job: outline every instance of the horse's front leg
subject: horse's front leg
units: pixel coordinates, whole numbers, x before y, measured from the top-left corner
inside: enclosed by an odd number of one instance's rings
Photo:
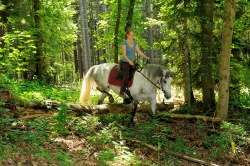
[[[156,117],[157,112],[156,111],[156,105],[157,103],[156,98],[154,98],[149,101],[150,103],[151,109],[154,117],[155,115]]]
[[[133,125],[134,123],[134,116],[135,116],[138,104],[138,101],[134,100],[132,102],[132,110],[131,114],[130,125]]]

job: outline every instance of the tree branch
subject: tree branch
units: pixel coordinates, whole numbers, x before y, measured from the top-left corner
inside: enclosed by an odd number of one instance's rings
[[[160,117],[167,117],[175,119],[175,118],[178,119],[197,119],[205,121],[219,122],[223,119],[219,118],[209,117],[207,116],[195,115],[179,114],[162,113],[161,113],[157,115]]]
[[[166,150],[164,150],[164,153],[166,153],[176,157],[180,158],[193,162],[206,165],[211,166],[220,166],[218,165],[213,163],[198,159],[194,158],[184,155],[183,155],[173,152]],[[130,141],[136,143],[138,143],[144,146],[146,146],[146,147],[158,152],[162,149],[153,146],[144,142],[138,140],[130,139],[125,138],[125,140]]]

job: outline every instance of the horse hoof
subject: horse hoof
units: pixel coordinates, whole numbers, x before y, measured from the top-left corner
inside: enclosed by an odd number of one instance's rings
[[[109,102],[112,103],[114,102],[114,98],[111,96],[109,96]]]
[[[134,127],[135,126],[134,122],[130,122],[129,124],[128,122],[128,127]]]
[[[129,98],[125,98],[123,101],[123,104],[131,104],[131,100]]]

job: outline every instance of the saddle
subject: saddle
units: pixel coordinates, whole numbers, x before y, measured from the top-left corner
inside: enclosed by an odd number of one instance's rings
[[[119,65],[115,65],[111,70],[109,76],[108,83],[112,85],[119,86],[121,86],[123,78],[123,73]],[[139,65],[134,65],[137,67],[134,67],[134,69],[130,71],[129,76],[128,87],[130,87],[134,84],[133,83],[134,74],[137,69]]]

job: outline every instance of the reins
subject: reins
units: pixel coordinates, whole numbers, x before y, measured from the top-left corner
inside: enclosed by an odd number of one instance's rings
[[[141,72],[144,67],[150,62],[148,60],[145,65],[144,65],[139,69],[135,71],[139,72],[143,77],[144,75],[144,79],[145,78],[150,82],[156,87],[159,89],[163,89],[157,85],[153,82]]]

